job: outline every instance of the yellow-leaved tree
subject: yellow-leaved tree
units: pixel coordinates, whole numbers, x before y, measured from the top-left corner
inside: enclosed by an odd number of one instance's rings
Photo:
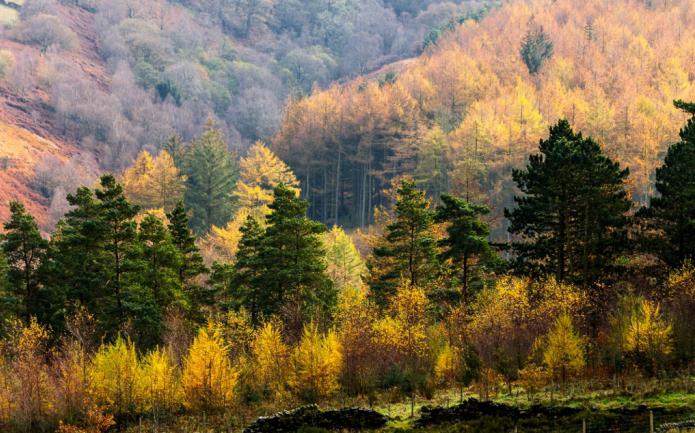
[[[286,388],[289,371],[287,367],[290,359],[290,349],[283,341],[279,325],[271,321],[264,324],[257,332],[251,346],[252,364],[254,368],[253,372],[257,385],[263,393],[267,394],[275,400],[281,400],[286,395]]]
[[[579,373],[585,365],[584,348],[582,340],[575,332],[570,316],[564,312],[557,319],[554,326],[547,336],[546,346],[543,356],[544,363],[553,374],[554,377],[564,383],[569,376]]]
[[[182,200],[185,187],[185,176],[182,176],[175,164],[173,159],[167,151],[161,151],[155,158],[148,151],[143,151],[138,157],[130,168],[123,173],[122,182],[126,197],[132,202],[146,209],[155,209],[162,208],[167,212],[171,212],[178,201]]]
[[[280,183],[299,193],[299,183],[290,168],[265,145],[259,141],[254,144],[249,150],[246,157],[241,158],[239,165],[240,171],[234,195],[238,201],[238,209],[233,217],[225,227],[212,226],[210,232],[202,241],[201,250],[209,262],[224,260],[229,261],[234,259],[241,236],[239,230],[247,219],[248,216],[252,216],[263,225],[265,221],[265,217],[270,211],[268,205],[273,201],[273,189]]]
[[[326,252],[327,272],[337,289],[341,290],[347,287],[361,288],[363,284],[362,276],[366,275],[367,270],[365,262],[351,239],[342,228],[334,225],[332,229],[324,234],[324,244]]]
[[[137,413],[142,410],[143,394],[140,365],[134,344],[129,340],[119,336],[112,344],[103,344],[94,356],[90,372],[90,380],[92,392],[96,403],[105,407],[117,417],[124,415]]]
[[[625,331],[624,344],[624,350],[630,353],[635,357],[637,362],[643,364],[651,374],[655,374],[659,363],[665,356],[671,353],[672,347],[671,335],[672,327],[662,316],[659,304],[643,299],[632,313]]]
[[[10,337],[6,355],[9,355],[9,364],[10,370],[6,371],[10,376],[5,379],[9,381],[10,393],[8,401],[1,402],[8,405],[4,411],[9,412],[11,419],[21,430],[30,431],[40,430],[46,427],[46,422],[53,419],[55,412],[55,391],[51,378],[51,373],[45,355],[48,349],[49,333],[47,329],[32,318],[26,326],[19,321],[12,322],[10,326]]]
[[[190,409],[206,411],[222,410],[229,407],[233,402],[238,375],[238,371],[231,363],[227,344],[224,340],[221,325],[211,321],[205,327],[201,327],[191,346],[185,359],[181,378],[184,394],[184,404]]]
[[[240,207],[257,210],[258,214],[254,213],[254,217],[262,217],[269,212],[268,205],[273,201],[273,190],[280,182],[287,187],[298,191],[299,183],[290,168],[263,143],[258,141],[251,146],[246,157],[240,159],[240,172],[239,177],[234,195],[238,198]]]
[[[391,299],[390,314],[375,323],[375,342],[381,354],[398,374],[394,386],[398,387],[403,394],[410,397],[411,407],[411,417],[414,412],[415,394],[427,381],[427,375],[431,368],[432,361],[428,343],[428,331],[429,323],[427,309],[429,304],[425,291],[404,281]]]
[[[291,361],[292,369],[289,380],[290,388],[297,397],[305,402],[316,403],[335,394],[339,388],[339,378],[342,361],[342,351],[336,334],[331,330],[323,336],[316,325],[312,323],[305,326],[301,340],[293,352]]]
[[[142,361],[141,369],[142,387],[145,410],[152,413],[158,418],[167,413],[173,413],[181,407],[183,396],[180,382],[178,369],[169,352],[159,348],[157,348],[147,354]]]

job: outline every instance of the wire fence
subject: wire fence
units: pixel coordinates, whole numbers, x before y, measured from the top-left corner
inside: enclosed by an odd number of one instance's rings
[[[604,412],[588,414],[584,417],[568,419],[558,419],[550,422],[546,419],[536,423],[532,421],[522,422],[512,428],[512,433],[695,433],[695,420],[684,414],[662,412],[646,410],[638,413],[627,414]]]

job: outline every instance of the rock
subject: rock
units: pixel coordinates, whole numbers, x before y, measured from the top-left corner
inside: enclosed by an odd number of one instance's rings
[[[350,429],[354,430],[365,429],[374,429],[383,427],[389,419],[376,411],[362,408],[347,408],[322,411],[315,404],[301,407],[291,411],[284,411],[268,417],[260,417],[242,432],[247,433],[283,433],[296,432],[302,427],[318,427],[330,430]]]

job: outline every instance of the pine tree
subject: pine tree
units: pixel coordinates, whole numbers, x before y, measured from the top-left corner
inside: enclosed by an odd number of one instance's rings
[[[213,300],[201,285],[196,282],[197,277],[208,272],[195,241],[195,237],[191,232],[188,226],[188,216],[184,207],[183,202],[179,201],[171,213],[167,214],[169,222],[168,229],[170,233],[173,245],[178,249],[181,257],[180,265],[178,268],[178,277],[186,293],[188,298],[192,303],[192,308],[195,312],[202,305],[207,305],[212,304]]]
[[[438,271],[437,244],[433,230],[434,214],[424,193],[416,188],[415,181],[402,180],[397,190],[397,199],[395,207],[395,220],[387,226],[381,245],[374,249],[373,256],[367,265],[372,273],[371,288],[371,295],[379,306],[385,307],[389,300],[403,279],[411,286],[427,287],[427,283],[436,277]]]
[[[182,256],[177,247],[173,244],[171,236],[162,221],[148,212],[141,223],[138,232],[138,242],[144,266],[139,276],[141,287],[152,294],[152,302],[156,305],[154,313],[146,316],[138,313],[140,332],[145,335],[140,341],[145,340],[149,343],[156,343],[160,333],[165,310],[169,307],[175,305],[181,307],[187,306],[188,302],[182,290],[182,283],[179,277],[179,270],[182,265]]]
[[[44,272],[46,283],[53,292],[63,292],[68,303],[66,313],[70,314],[78,303],[99,318],[106,308],[108,273],[109,253],[104,249],[108,237],[107,227],[101,216],[100,203],[89,188],[81,187],[73,194],[68,194],[67,199],[72,208],[58,224],[52,238],[50,254]]]
[[[136,225],[134,219],[139,210],[138,206],[130,204],[125,197],[122,186],[118,184],[112,175],[103,175],[100,181],[100,188],[95,191],[96,197],[99,201],[99,217],[105,226],[106,238],[102,248],[109,254],[109,262],[106,269],[108,278],[106,287],[111,303],[109,307],[109,315],[113,325],[119,325],[125,323],[126,318],[123,300],[133,279],[127,274],[131,272],[137,272],[139,265],[136,258],[132,253],[136,238]]]
[[[540,154],[531,155],[526,169],[513,171],[513,178],[524,195],[515,197],[517,206],[513,211],[504,210],[511,223],[509,231],[520,239],[512,245],[516,254],[515,264],[518,272],[534,274],[553,274],[558,282],[569,281],[579,283],[585,287],[594,283],[613,267],[615,259],[625,248],[627,219],[625,214],[632,207],[624,189],[624,182],[630,172],[603,154],[601,148],[593,139],[574,133],[566,120],[561,120],[550,129],[549,139],[540,141]]]
[[[529,71],[533,75],[538,73],[545,61],[549,59],[553,53],[553,44],[544,30],[542,26],[534,26],[534,27],[528,31],[522,43],[520,53]]]
[[[266,298],[277,301],[276,308],[281,305],[293,308],[300,315],[290,320],[305,322],[314,319],[329,319],[336,302],[336,292],[326,272],[325,253],[320,236],[326,230],[325,226],[306,217],[307,202],[298,198],[296,192],[281,184],[274,188],[274,199],[270,206],[271,212],[267,217],[267,226],[262,242],[260,254],[261,289],[270,291]],[[300,326],[300,322],[292,325]]]
[[[192,210],[191,225],[194,230],[199,233],[206,232],[212,225],[223,226],[232,218],[232,195],[238,174],[237,166],[232,154],[228,151],[221,131],[209,122],[201,137],[192,144],[186,165],[187,184],[184,199],[187,208]]]
[[[655,250],[666,263],[673,267],[678,267],[686,261],[695,259],[695,176],[693,172],[695,165],[695,104],[676,101],[675,106],[692,115],[680,132],[681,141],[669,147],[663,165],[656,170],[656,189],[660,196],[652,198],[648,209],[641,210],[640,214],[650,220],[650,227],[657,229],[657,235],[650,237],[648,244],[651,250]]]
[[[4,225],[5,234],[1,238],[3,251],[9,266],[8,274],[10,291],[17,301],[22,317],[27,318],[38,315],[40,311],[40,301],[39,294],[40,288],[39,269],[48,247],[48,242],[42,238],[40,231],[34,217],[27,212],[23,204],[13,200],[10,204],[10,218]]]
[[[447,236],[439,242],[442,249],[441,258],[444,262],[449,260],[457,270],[458,277],[462,285],[462,298],[464,305],[468,305],[469,291],[471,284],[481,277],[480,271],[493,265],[497,258],[489,242],[490,229],[488,225],[479,218],[490,211],[484,206],[476,205],[445,193],[441,198],[443,205],[437,208],[436,220],[441,223],[447,223]]]
[[[233,267],[233,278],[230,295],[237,305],[246,309],[250,315],[253,324],[258,325],[262,316],[271,314],[278,311],[280,301],[276,293],[264,289],[262,280],[264,268],[260,260],[260,255],[265,232],[255,218],[248,216],[246,221],[240,230],[242,236],[237,254],[237,259]]]

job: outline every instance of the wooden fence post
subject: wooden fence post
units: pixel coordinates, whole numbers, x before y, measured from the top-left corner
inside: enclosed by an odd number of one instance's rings
[[[650,433],[654,433],[654,415],[652,410],[650,410],[649,415],[649,423]]]
[[[582,433],[587,433],[587,428],[586,419],[583,419],[582,422]]]

